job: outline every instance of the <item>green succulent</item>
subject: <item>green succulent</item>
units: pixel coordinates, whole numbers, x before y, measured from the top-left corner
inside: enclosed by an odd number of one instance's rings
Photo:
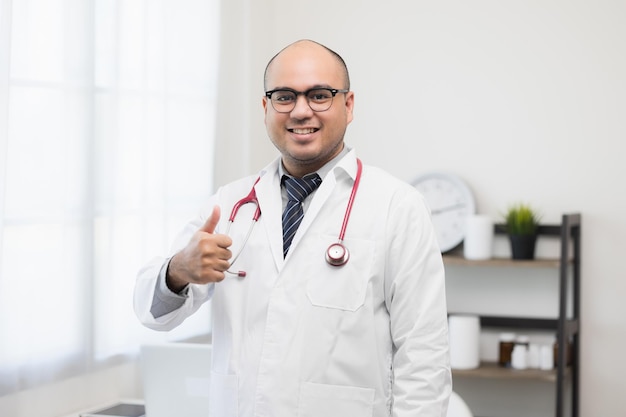
[[[520,203],[509,207],[504,217],[506,230],[508,234],[515,235],[531,235],[536,233],[539,223],[540,217],[533,208],[526,204]]]

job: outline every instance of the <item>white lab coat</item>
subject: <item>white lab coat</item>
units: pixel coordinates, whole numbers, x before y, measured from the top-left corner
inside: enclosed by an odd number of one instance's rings
[[[337,240],[356,173],[356,155],[351,150],[326,177],[312,199],[286,259],[282,256],[281,198],[277,159],[262,171],[256,189],[262,215],[234,269],[247,271],[246,278],[229,276],[219,284],[191,285],[187,300],[181,308],[155,320],[149,312],[158,275],[163,272],[167,258],[157,258],[140,271],[135,288],[135,310],[142,323],[153,329],[170,330],[212,298],[213,340],[211,395],[211,417],[381,417],[394,416],[445,417],[451,388],[443,265],[428,211],[420,194],[412,187],[373,167],[365,166],[348,225],[344,243],[350,252],[350,260],[342,267],[329,266],[325,260],[326,248]],[[220,188],[201,216],[184,230],[171,253],[178,251],[204,222],[214,204],[222,206],[221,231],[235,202],[248,194],[255,180],[256,175]],[[250,204],[242,207],[230,232],[235,253],[249,227],[254,207]]]

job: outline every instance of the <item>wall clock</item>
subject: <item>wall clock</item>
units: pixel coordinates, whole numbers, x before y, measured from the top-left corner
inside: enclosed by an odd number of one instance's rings
[[[475,201],[472,193],[468,186],[458,177],[452,174],[443,172],[427,172],[417,177],[412,184],[425,198],[431,210],[432,219],[440,248],[443,253],[450,251],[458,246],[464,240],[466,225],[466,220],[469,215],[475,214]]]

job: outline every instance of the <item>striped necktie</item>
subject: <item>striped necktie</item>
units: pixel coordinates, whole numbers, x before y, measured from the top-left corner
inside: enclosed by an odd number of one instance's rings
[[[283,176],[283,183],[286,189],[288,196],[288,201],[282,217],[283,235],[283,254],[285,258],[294,236],[301,221],[304,215],[302,207],[302,203],[306,197],[316,189],[320,185],[322,181],[318,174],[312,174],[302,178],[296,178]]]

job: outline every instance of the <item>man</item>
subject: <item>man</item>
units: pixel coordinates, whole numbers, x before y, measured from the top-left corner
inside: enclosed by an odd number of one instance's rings
[[[213,340],[211,395],[212,416],[338,417],[391,416],[445,417],[451,388],[443,265],[427,208],[420,194],[412,187],[371,166],[361,167],[354,151],[344,145],[344,133],[353,116],[354,94],[350,89],[348,71],[341,56],[314,41],[304,40],[291,44],[277,54],[266,67],[263,105],[268,135],[282,155],[258,174],[219,188],[205,215],[185,228],[170,257],[155,259],[139,272],[135,293],[135,311],[144,325],[157,330],[171,330],[211,298]],[[253,204],[242,205],[228,232],[222,210],[228,211],[254,189],[262,213],[246,239],[255,209]],[[308,190],[302,203],[295,201],[292,182]],[[288,223],[295,218],[302,218],[299,226]]]

